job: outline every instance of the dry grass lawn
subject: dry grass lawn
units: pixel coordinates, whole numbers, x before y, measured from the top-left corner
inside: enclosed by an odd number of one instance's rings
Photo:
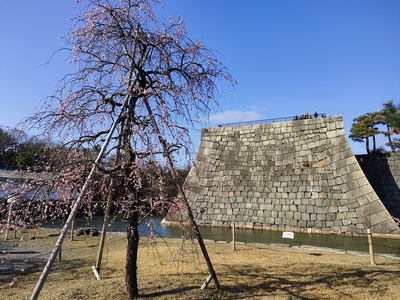
[[[204,291],[199,288],[208,275],[206,264],[196,243],[174,239],[157,239],[155,244],[143,237],[139,257],[139,267],[138,271],[141,299],[329,299],[395,299],[400,297],[400,260],[390,258],[376,257],[376,266],[370,266],[369,256],[364,256],[317,250],[254,244],[239,244],[236,251],[232,251],[232,245],[225,243],[206,242],[207,248],[217,274],[222,290],[217,293],[212,281]],[[104,251],[101,273],[102,280],[96,280],[91,268],[95,263],[98,249],[99,237],[79,237],[72,241],[66,239],[62,251],[62,260],[55,263],[40,295],[39,299],[99,299],[110,300],[127,299],[124,280],[125,244],[125,236],[120,234],[109,234]],[[48,230],[40,233],[26,233],[21,243],[14,239],[15,248],[0,253],[0,299],[29,299],[57,237],[48,237]],[[17,269],[10,273],[10,269],[19,263]],[[1,242],[2,249],[11,245]],[[10,288],[13,277],[18,281]],[[14,258],[22,255],[22,262]],[[34,235],[41,238],[30,239]],[[42,261],[34,263],[40,257]]]

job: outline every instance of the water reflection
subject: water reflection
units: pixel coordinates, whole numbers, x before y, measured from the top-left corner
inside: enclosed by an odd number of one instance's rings
[[[236,229],[235,234],[235,238],[237,242],[254,243],[260,243],[267,244],[271,243],[288,244],[292,246],[308,245],[320,247],[326,247],[350,251],[357,251],[368,252],[368,244],[367,237],[356,237],[333,235],[303,234],[299,233],[294,233],[294,239],[286,239],[282,238],[282,232]],[[144,222],[140,225],[139,230],[141,235],[149,235],[149,227],[152,228],[157,236],[168,237],[182,237],[182,234],[187,234],[188,228],[183,229],[178,226],[164,226],[160,224],[161,220],[159,217],[152,220]],[[375,253],[400,255],[400,239],[379,238],[375,236],[373,239],[374,249]],[[218,228],[200,227],[202,238],[210,240],[232,242],[232,233],[230,229],[226,228]],[[95,217],[91,220],[81,219],[75,219],[75,228],[86,226],[91,226],[96,228],[100,231],[102,229],[103,217]],[[125,232],[126,228],[120,217],[116,217],[112,219],[107,230],[110,232]],[[62,226],[61,222],[50,222],[43,227],[58,228]]]

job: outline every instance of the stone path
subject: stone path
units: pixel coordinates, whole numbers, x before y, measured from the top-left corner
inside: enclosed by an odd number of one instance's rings
[[[53,246],[45,243],[41,244],[34,240],[24,241],[13,240],[11,241],[0,241],[0,282],[3,276],[10,277],[7,275],[16,276],[31,269],[42,268],[48,259],[53,248]]]

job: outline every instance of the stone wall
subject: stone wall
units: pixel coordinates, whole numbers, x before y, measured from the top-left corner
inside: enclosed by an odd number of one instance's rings
[[[377,233],[400,233],[397,226],[364,175],[347,141],[341,115],[327,118],[319,118],[277,123],[236,127],[222,127],[203,129],[198,153],[185,183],[185,191],[199,225],[214,226],[230,226],[233,221],[238,228],[256,228],[268,230],[289,230],[297,232],[363,234],[368,228]],[[171,212],[165,219],[170,221],[175,218]]]
[[[34,179],[36,176],[37,178],[37,173],[29,173],[25,171],[12,170],[0,169],[0,179],[3,180],[11,179],[13,180],[17,180]]]
[[[393,216],[400,218],[400,152],[389,152],[389,153],[362,155],[357,155],[356,157],[360,164],[360,165],[371,185],[389,212]]]

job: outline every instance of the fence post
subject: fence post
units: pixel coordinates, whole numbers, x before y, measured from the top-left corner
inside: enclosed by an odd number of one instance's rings
[[[372,238],[372,234],[370,229],[367,229],[368,241],[369,247],[370,261],[372,266],[375,266],[374,254]]]
[[[232,229],[232,246],[234,248],[232,248],[234,252],[236,249],[235,234],[235,222],[233,222]]]

